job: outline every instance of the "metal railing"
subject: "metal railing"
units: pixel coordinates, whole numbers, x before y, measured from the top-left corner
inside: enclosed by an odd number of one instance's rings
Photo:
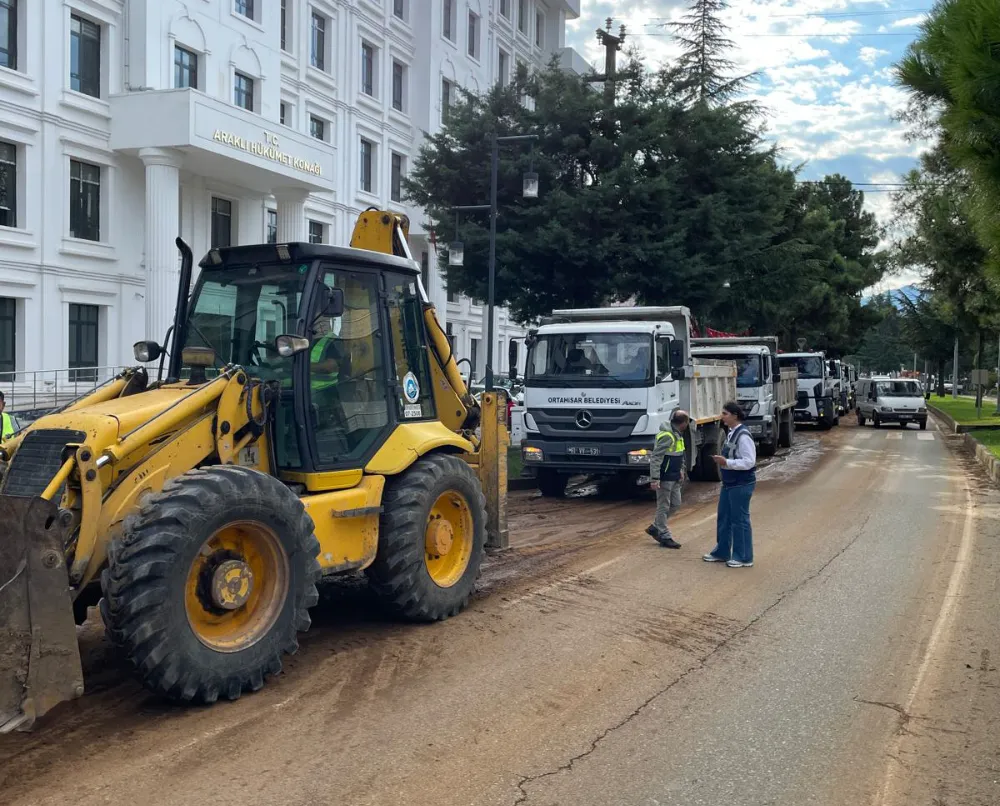
[[[0,373],[0,390],[4,395],[7,413],[22,415],[18,419],[33,419],[30,415],[41,415],[52,409],[63,406],[105,384],[127,367],[121,366],[110,366]]]

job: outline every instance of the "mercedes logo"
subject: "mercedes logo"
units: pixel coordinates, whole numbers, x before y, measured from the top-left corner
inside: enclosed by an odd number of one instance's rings
[[[580,429],[587,429],[593,424],[593,415],[588,410],[580,410],[575,417],[575,422]]]

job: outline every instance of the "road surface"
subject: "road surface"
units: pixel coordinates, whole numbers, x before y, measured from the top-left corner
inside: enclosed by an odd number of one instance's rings
[[[831,433],[801,432],[795,448],[766,464],[753,501],[756,566],[738,571],[700,561],[714,543],[714,487],[694,484],[673,529],[684,548],[663,550],[642,533],[653,511],[652,499],[613,499],[590,495],[559,502],[513,495],[510,552],[488,560],[476,599],[466,614],[442,624],[420,627],[392,624],[374,615],[363,583],[329,585],[299,652],[261,693],[209,708],[177,708],[152,700],[112,658],[95,623],[83,628],[89,695],[54,712],[30,735],[0,737],[0,791],[7,806],[138,803],[160,806],[215,804],[470,806],[655,804],[951,806],[1000,803],[1000,678],[997,674],[1000,499],[939,431],[859,429],[846,417]]]

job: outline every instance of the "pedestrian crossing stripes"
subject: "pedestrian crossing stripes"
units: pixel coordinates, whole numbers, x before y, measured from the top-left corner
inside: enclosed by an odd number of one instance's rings
[[[854,436],[859,440],[870,440],[884,434],[884,439],[889,440],[901,440],[913,432],[918,441],[935,441],[935,436],[933,433],[904,431],[896,430],[898,431],[860,431]]]

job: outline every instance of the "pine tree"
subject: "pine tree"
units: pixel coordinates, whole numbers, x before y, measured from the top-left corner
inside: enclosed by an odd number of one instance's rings
[[[737,65],[726,55],[733,50],[734,44],[728,37],[728,26],[722,21],[721,14],[729,8],[729,0],[692,0],[689,10],[680,20],[669,24],[677,41],[684,49],[676,64],[682,77],[682,84],[689,101],[710,104],[725,104],[744,89],[754,74],[732,77]]]

